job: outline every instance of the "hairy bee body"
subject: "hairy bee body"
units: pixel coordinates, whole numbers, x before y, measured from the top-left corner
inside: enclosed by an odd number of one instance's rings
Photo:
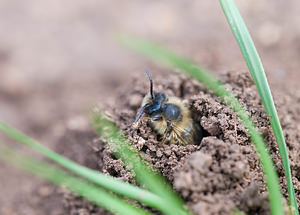
[[[150,91],[143,99],[140,112],[136,118],[135,123],[139,120],[141,116],[145,113],[150,120],[150,123],[153,128],[162,138],[163,143],[167,142],[177,144],[199,144],[202,137],[202,130],[199,124],[195,123],[192,118],[190,110],[188,109],[188,105],[180,99],[176,97],[169,97],[162,93],[153,94],[153,86],[152,79],[148,71],[146,70],[148,76],[150,81]]]
[[[156,132],[162,137],[162,142],[164,143],[168,142],[172,144],[197,144],[200,140],[201,135],[202,137],[200,126],[195,123],[191,116],[191,113],[188,107],[187,103],[176,97],[167,97],[166,95],[162,94],[165,98],[162,104],[162,110],[157,112],[156,114],[152,114],[149,116],[151,125]],[[151,102],[152,100],[150,93],[143,98],[142,107]]]

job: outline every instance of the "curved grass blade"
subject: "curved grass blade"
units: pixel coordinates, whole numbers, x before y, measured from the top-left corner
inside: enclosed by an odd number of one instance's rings
[[[165,207],[163,211],[165,214],[172,215],[186,215],[191,214],[185,209],[183,201],[175,192],[171,187],[166,180],[157,173],[154,173],[142,158],[136,152],[132,151],[127,143],[126,138],[121,134],[119,129],[114,123],[109,120],[99,110],[96,112],[94,112],[93,119],[93,125],[96,130],[101,137],[105,139],[110,146],[116,156],[121,159],[126,165],[128,167],[134,172],[137,182],[159,196],[164,200]]]
[[[108,192],[103,189],[72,176],[44,162],[32,158],[14,150],[4,146],[5,145],[0,144],[0,159],[4,161],[9,164],[28,172],[32,173],[34,175],[44,179],[57,185],[66,187],[70,190],[98,205],[115,214],[126,215],[149,215],[152,214],[142,209],[132,205],[128,202]]]
[[[5,123],[0,121],[0,130],[14,139],[26,145],[27,145],[41,153],[48,158],[77,174],[89,180],[94,183],[114,192],[128,197],[138,201],[147,205],[151,207],[156,208],[160,210],[165,207],[164,201],[158,196],[146,190],[142,189],[130,184],[123,182],[112,177],[107,176],[96,171],[80,165],[60,155],[38,143],[38,142],[23,134]]]
[[[232,107],[247,129],[259,155],[262,167],[265,177],[266,184],[269,192],[270,207],[273,215],[280,215],[284,214],[283,210],[282,199],[277,175],[272,161],[269,152],[268,152],[263,139],[253,122],[251,120],[247,112],[235,97],[225,89],[221,83],[208,73],[201,69],[193,62],[184,58],[180,57],[173,53],[147,40],[141,38],[123,35],[117,38],[120,43],[126,47],[143,55],[159,63],[172,68],[179,68],[194,78],[203,83],[206,87],[214,92],[217,96],[221,97],[226,104]]]
[[[233,0],[220,0],[220,2],[228,22],[234,35],[250,71],[263,103],[267,114],[270,118],[270,122],[278,145],[286,177],[287,184],[289,196],[289,204],[293,209],[296,215],[300,214],[299,213],[297,207],[297,203],[293,186],[288,154],[283,132],[280,123],[268,83],[264,70],[263,66],[254,44],[241,15],[240,14]]]

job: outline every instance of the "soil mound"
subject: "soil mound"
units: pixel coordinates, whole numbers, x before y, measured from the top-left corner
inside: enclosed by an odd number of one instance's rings
[[[182,75],[170,74],[167,79],[158,75],[153,77],[155,92],[163,92],[170,96],[176,96],[188,101],[195,121],[200,123],[206,134],[199,145],[189,145],[161,144],[158,137],[148,124],[146,119],[141,119],[138,129],[132,126],[144,95],[148,92],[148,81],[140,81],[141,77],[133,77],[130,86],[119,86],[119,96],[112,101],[105,102],[107,109],[111,111],[114,120],[127,136],[133,145],[142,155],[148,161],[172,183],[174,187],[180,194],[194,214],[200,214],[215,215],[228,214],[237,209],[249,214],[269,214],[268,200],[262,172],[255,149],[250,140],[246,130],[234,112],[219,99],[197,82]],[[264,137],[273,159],[279,176],[283,193],[287,198],[287,191],[285,187],[283,168],[280,161],[280,155],[265,112],[253,81],[248,73],[227,72],[220,78],[227,88],[235,95],[248,111]],[[291,92],[282,89],[276,93],[275,99],[288,147],[297,199],[300,200],[300,153],[299,149],[300,135],[299,121],[300,117],[300,93]],[[98,157],[98,169],[105,173],[131,183],[135,183],[133,174],[127,171],[122,162],[114,157],[110,149],[100,140],[95,137],[89,141],[94,154]],[[84,210],[86,214],[98,214],[93,207],[84,207],[83,202],[77,211],[72,201],[78,201],[77,197],[70,198],[69,194],[65,201],[71,214],[82,214],[79,210]],[[82,142],[76,144],[87,144]],[[77,135],[74,131],[72,135]]]

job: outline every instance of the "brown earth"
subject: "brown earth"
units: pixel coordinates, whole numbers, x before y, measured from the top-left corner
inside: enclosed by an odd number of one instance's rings
[[[119,95],[114,104],[107,103],[106,109],[110,110],[112,117],[132,142],[134,147],[157,169],[169,180],[184,199],[192,211],[196,214],[230,214],[233,210],[238,209],[248,214],[269,214],[269,208],[267,194],[262,172],[255,149],[251,143],[246,130],[234,112],[208,91],[200,84],[181,75],[168,74],[167,80],[160,76],[154,76],[154,86],[156,92],[166,92],[172,96],[176,96],[189,100],[190,107],[193,112],[194,119],[200,123],[204,130],[208,132],[208,136],[203,138],[199,145],[179,145],[173,144],[169,145],[160,143],[157,136],[148,125],[146,120],[142,120],[138,128],[132,126],[143,97],[147,92],[148,81],[141,82],[137,76],[133,77],[131,87],[122,86],[118,88]],[[287,194],[284,181],[284,174],[276,144],[266,115],[250,75],[245,72],[228,72],[222,76],[222,81],[226,84],[226,88],[232,92],[242,103],[247,109],[263,135],[276,166],[280,179],[283,193],[286,198]],[[297,199],[300,200],[300,180],[298,176],[300,167],[299,152],[297,145],[300,139],[296,121],[300,119],[296,111],[289,107],[299,106],[300,95],[287,91],[280,95],[276,95],[276,101],[286,138],[290,156],[296,191]],[[109,147],[99,140],[90,138],[88,141],[98,157],[98,170],[128,182],[135,183],[132,174],[127,171],[122,162],[114,157]],[[77,197],[69,197],[64,199],[71,214],[80,214],[79,211],[88,210],[90,214],[94,214],[94,206],[89,210],[84,203],[76,203],[76,206],[70,207],[73,203],[78,201]],[[66,134],[73,136],[79,142],[86,143],[75,137],[87,136],[86,132],[67,131]],[[84,155],[70,156],[75,159],[83,157],[91,158]],[[96,161],[86,161],[86,165],[92,165]],[[73,143],[64,139],[61,142]]]
[[[257,159],[246,132],[232,112],[200,85],[180,75],[175,75],[168,71],[159,69],[121,49],[110,38],[117,32],[127,32],[144,36],[160,42],[206,67],[219,77],[222,72],[231,69],[237,71],[221,78],[246,106],[267,141],[279,174],[283,191],[286,196],[286,191],[283,173],[276,147],[254,86],[245,73],[239,72],[247,69],[217,1],[163,1],[145,1],[135,0],[125,3],[119,0],[105,1],[34,1],[3,0],[0,4],[0,93],[0,119],[23,131],[47,146],[80,163],[128,181],[133,181],[131,175],[125,170],[120,162],[112,159],[109,151],[92,131],[86,118],[86,111],[99,101],[109,107],[124,132],[130,136],[136,148],[174,184],[193,211],[205,210],[214,213],[224,210],[224,213],[236,207],[245,211],[249,214],[263,214],[267,207],[265,189]],[[299,13],[300,3],[296,0],[270,2],[265,0],[236,1],[244,17],[262,59],[276,103],[288,146],[297,197],[299,202],[300,179],[299,156],[299,97],[300,37]],[[53,186],[0,162],[0,215],[17,215],[106,214],[102,210],[61,189],[54,188]],[[143,122],[139,130],[132,129],[131,125],[142,99],[148,88],[148,83],[143,71],[143,67],[148,67],[155,81],[155,90],[189,99],[194,116],[211,135],[203,139],[201,146],[178,146],[160,145],[151,129]],[[8,143],[27,153],[32,151],[0,135],[2,142]],[[199,182],[196,178],[206,178]]]

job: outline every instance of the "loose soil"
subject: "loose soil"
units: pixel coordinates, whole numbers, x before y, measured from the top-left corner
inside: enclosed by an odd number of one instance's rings
[[[246,130],[234,112],[219,99],[197,82],[182,75],[170,73],[166,76],[160,75],[153,76],[155,92],[163,92],[171,96],[176,96],[188,101],[195,121],[201,124],[207,134],[198,145],[191,145],[162,144],[155,133],[148,124],[146,119],[142,119],[137,128],[132,125],[140,106],[143,96],[147,93],[148,83],[144,78],[144,73],[132,77],[132,82],[127,86],[121,86],[116,90],[120,93],[113,102],[102,100],[101,104],[109,111],[113,119],[132,143],[133,147],[139,151],[146,160],[162,173],[180,194],[194,214],[202,214],[215,215],[228,214],[237,209],[249,214],[269,214],[269,205],[263,175],[257,155]],[[220,76],[226,87],[236,96],[248,111],[252,119],[256,123],[266,142],[269,149],[281,182],[281,189],[287,199],[287,193],[284,176],[284,172],[280,160],[279,152],[264,109],[249,73],[243,72],[228,72]],[[90,132],[75,130],[66,130],[66,135],[75,141],[68,141],[64,136],[59,142],[65,143],[58,151],[67,153],[69,147],[80,147],[80,153],[69,156],[88,166],[98,169],[102,172],[130,183],[135,183],[133,174],[127,171],[122,162],[114,157],[108,146]],[[300,198],[300,153],[297,146],[300,141],[298,121],[300,120],[300,93],[285,91],[275,96],[276,103],[284,131],[290,156],[293,179],[298,202]],[[102,210],[67,192],[65,196],[65,207],[70,214],[103,214]]]
[[[143,60],[118,47],[110,38],[117,32],[121,32],[139,35],[161,43],[202,65],[220,77],[220,71],[231,69],[238,71],[228,73],[221,78],[246,107],[266,139],[280,177],[282,189],[286,198],[286,193],[283,170],[278,158],[278,152],[255,88],[250,78],[239,71],[246,70],[246,65],[229,28],[218,1],[166,1],[148,1],[132,0],[123,5],[121,1],[73,1],[66,6],[60,0],[48,1],[34,1],[3,0],[0,4],[0,55],[0,119],[14,126],[52,149],[82,164],[130,182],[135,183],[131,174],[126,171],[120,161],[113,159],[110,151],[91,129],[85,115],[86,110],[98,101],[105,104],[124,133],[128,135],[134,145],[173,185],[194,212],[204,211],[208,214],[226,213],[234,208],[238,208],[250,214],[264,214],[268,205],[261,171],[256,155],[245,130],[233,113],[199,84],[182,76],[158,69]],[[276,103],[288,146],[297,197],[299,201],[300,180],[299,155],[299,101],[300,89],[299,85],[300,49],[299,1],[275,1],[271,4],[265,0],[254,0],[254,2],[244,1],[236,2],[246,22],[263,62]],[[63,190],[0,162],[0,215],[26,215],[109,214],[101,209]],[[155,90],[187,99],[194,116],[211,135],[204,138],[201,144],[193,146],[161,145],[153,131],[142,121],[139,129],[130,128],[139,108],[141,100],[148,88],[147,78],[142,71],[145,66],[150,70],[155,82]],[[23,147],[0,134],[2,142],[10,144],[27,153],[33,153],[27,147]],[[118,80],[108,81],[105,76],[115,76]]]

